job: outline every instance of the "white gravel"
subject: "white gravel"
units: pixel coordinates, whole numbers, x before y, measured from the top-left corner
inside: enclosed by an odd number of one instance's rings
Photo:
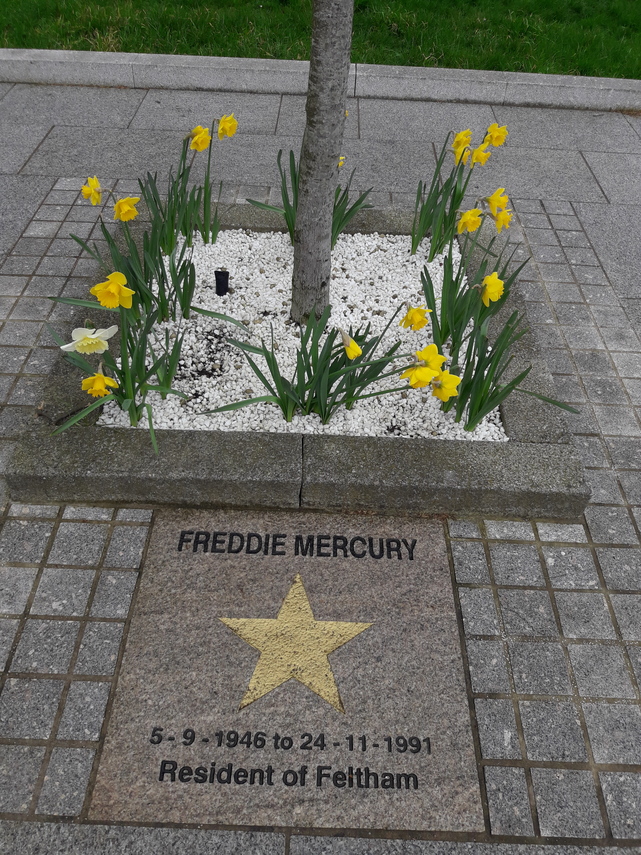
[[[182,358],[174,387],[190,396],[187,402],[173,395],[163,402],[157,393],[150,393],[147,400],[153,405],[154,427],[172,429],[255,431],[507,441],[498,411],[493,412],[471,433],[453,421],[453,414],[440,412],[440,403],[428,389],[414,389],[357,402],[351,411],[341,407],[326,426],[317,415],[297,416],[288,424],[275,404],[262,403],[231,412],[203,415],[203,412],[243,399],[268,393],[253,372],[242,352],[225,340],[229,337],[244,338],[240,328],[193,313],[191,319],[170,324],[171,330],[185,330]],[[248,324],[246,340],[259,346],[262,336],[268,341],[272,324],[282,375],[292,378],[300,330],[289,320],[293,251],[287,234],[231,230],[221,232],[215,245],[203,245],[198,237],[193,252],[197,281],[194,305],[226,314]],[[381,331],[400,303],[425,304],[419,277],[428,257],[425,244],[411,257],[409,235],[341,235],[332,254],[331,324],[346,330],[371,322],[373,333]],[[403,341],[399,352],[410,353],[431,344],[431,324],[417,332],[399,327],[404,309],[387,332],[386,342]],[[106,425],[128,426],[128,417],[113,404],[107,404],[98,423]],[[227,269],[230,273],[230,293],[222,298],[215,295],[215,269]],[[443,263],[438,257],[430,265],[431,275],[440,288]],[[392,383],[390,377],[383,386],[402,385],[407,381]],[[255,357],[267,374],[262,358]],[[408,361],[400,360],[399,371]]]

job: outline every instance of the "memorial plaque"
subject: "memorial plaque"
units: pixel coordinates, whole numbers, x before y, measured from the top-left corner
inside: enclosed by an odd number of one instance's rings
[[[91,820],[244,825],[462,831],[483,831],[483,819],[451,582],[441,524],[424,520],[312,514],[182,510],[161,512],[155,526],[136,604],[90,808]]]

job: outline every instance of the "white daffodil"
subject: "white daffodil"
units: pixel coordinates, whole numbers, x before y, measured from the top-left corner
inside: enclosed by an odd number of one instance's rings
[[[74,351],[85,354],[92,353],[104,353],[108,348],[108,339],[112,337],[118,330],[118,326],[114,325],[106,329],[88,329],[83,327],[72,330],[72,341],[68,344],[61,346],[62,351]]]

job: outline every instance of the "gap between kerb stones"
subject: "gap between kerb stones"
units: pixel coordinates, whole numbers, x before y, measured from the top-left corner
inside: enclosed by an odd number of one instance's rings
[[[19,441],[6,475],[11,500],[34,503],[51,501],[147,503],[196,507],[260,508],[431,515],[438,514],[476,516],[483,513],[506,517],[573,519],[582,513],[591,495],[580,460],[572,448],[564,417],[556,408],[528,395],[511,394],[501,406],[501,414],[509,443],[366,437],[318,436],[293,434],[157,430],[159,454],[154,453],[146,431],[83,425],[52,437],[52,428],[86,405],[77,390],[76,371],[60,357],[52,369],[42,405]],[[513,372],[532,364],[526,387],[551,397],[551,377],[531,334],[526,334],[514,347]],[[348,232],[409,234],[413,215],[406,210],[377,209],[361,213]],[[279,216],[236,203],[220,211],[223,229],[282,230]],[[526,305],[514,288],[506,311],[526,312]],[[70,325],[81,325],[86,310],[80,310]],[[144,224],[143,217],[134,224],[140,232]],[[502,234],[499,246],[507,244],[508,236]],[[472,266],[480,264],[480,257],[472,258]]]

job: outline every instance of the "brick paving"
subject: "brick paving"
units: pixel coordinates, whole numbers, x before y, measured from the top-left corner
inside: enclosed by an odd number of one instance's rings
[[[568,422],[594,492],[580,521],[457,520],[445,523],[464,642],[464,660],[486,821],[485,842],[473,851],[517,852],[516,843],[616,845],[641,841],[641,371],[639,249],[626,220],[638,212],[637,176],[641,165],[641,128],[638,117],[615,113],[399,101],[361,98],[351,101],[345,151],[362,187],[375,186],[377,205],[410,206],[416,182],[434,160],[434,145],[450,126],[481,129],[492,121],[509,124],[509,144],[489,161],[486,184],[507,186],[518,219],[510,233],[532,257],[521,278],[530,324],[549,363],[557,395],[582,411]],[[85,817],[85,791],[95,771],[152,517],[152,509],[14,505],[0,492],[0,733],[0,817],[9,821]],[[96,239],[98,211],[79,199],[79,187],[89,173],[127,193],[142,168],[163,171],[175,155],[177,131],[205,121],[203,94],[16,84],[0,91],[0,137],[7,153],[0,177],[0,474],[16,439],[37,410],[48,371],[57,351],[45,323],[65,334],[71,308],[47,301],[49,295],[85,296],[96,268],[68,235]],[[237,146],[220,149],[226,200],[276,197],[275,151],[299,144],[304,98],[218,93],[206,102],[215,113],[236,109],[242,124]],[[276,851],[320,851],[322,837],[306,843],[288,833],[272,838]],[[10,129],[37,105],[38,126],[31,139],[16,138]],[[360,841],[326,844],[322,851],[366,852]],[[449,852],[448,844],[418,844],[407,852]],[[380,841],[366,851],[401,852],[392,842]]]

